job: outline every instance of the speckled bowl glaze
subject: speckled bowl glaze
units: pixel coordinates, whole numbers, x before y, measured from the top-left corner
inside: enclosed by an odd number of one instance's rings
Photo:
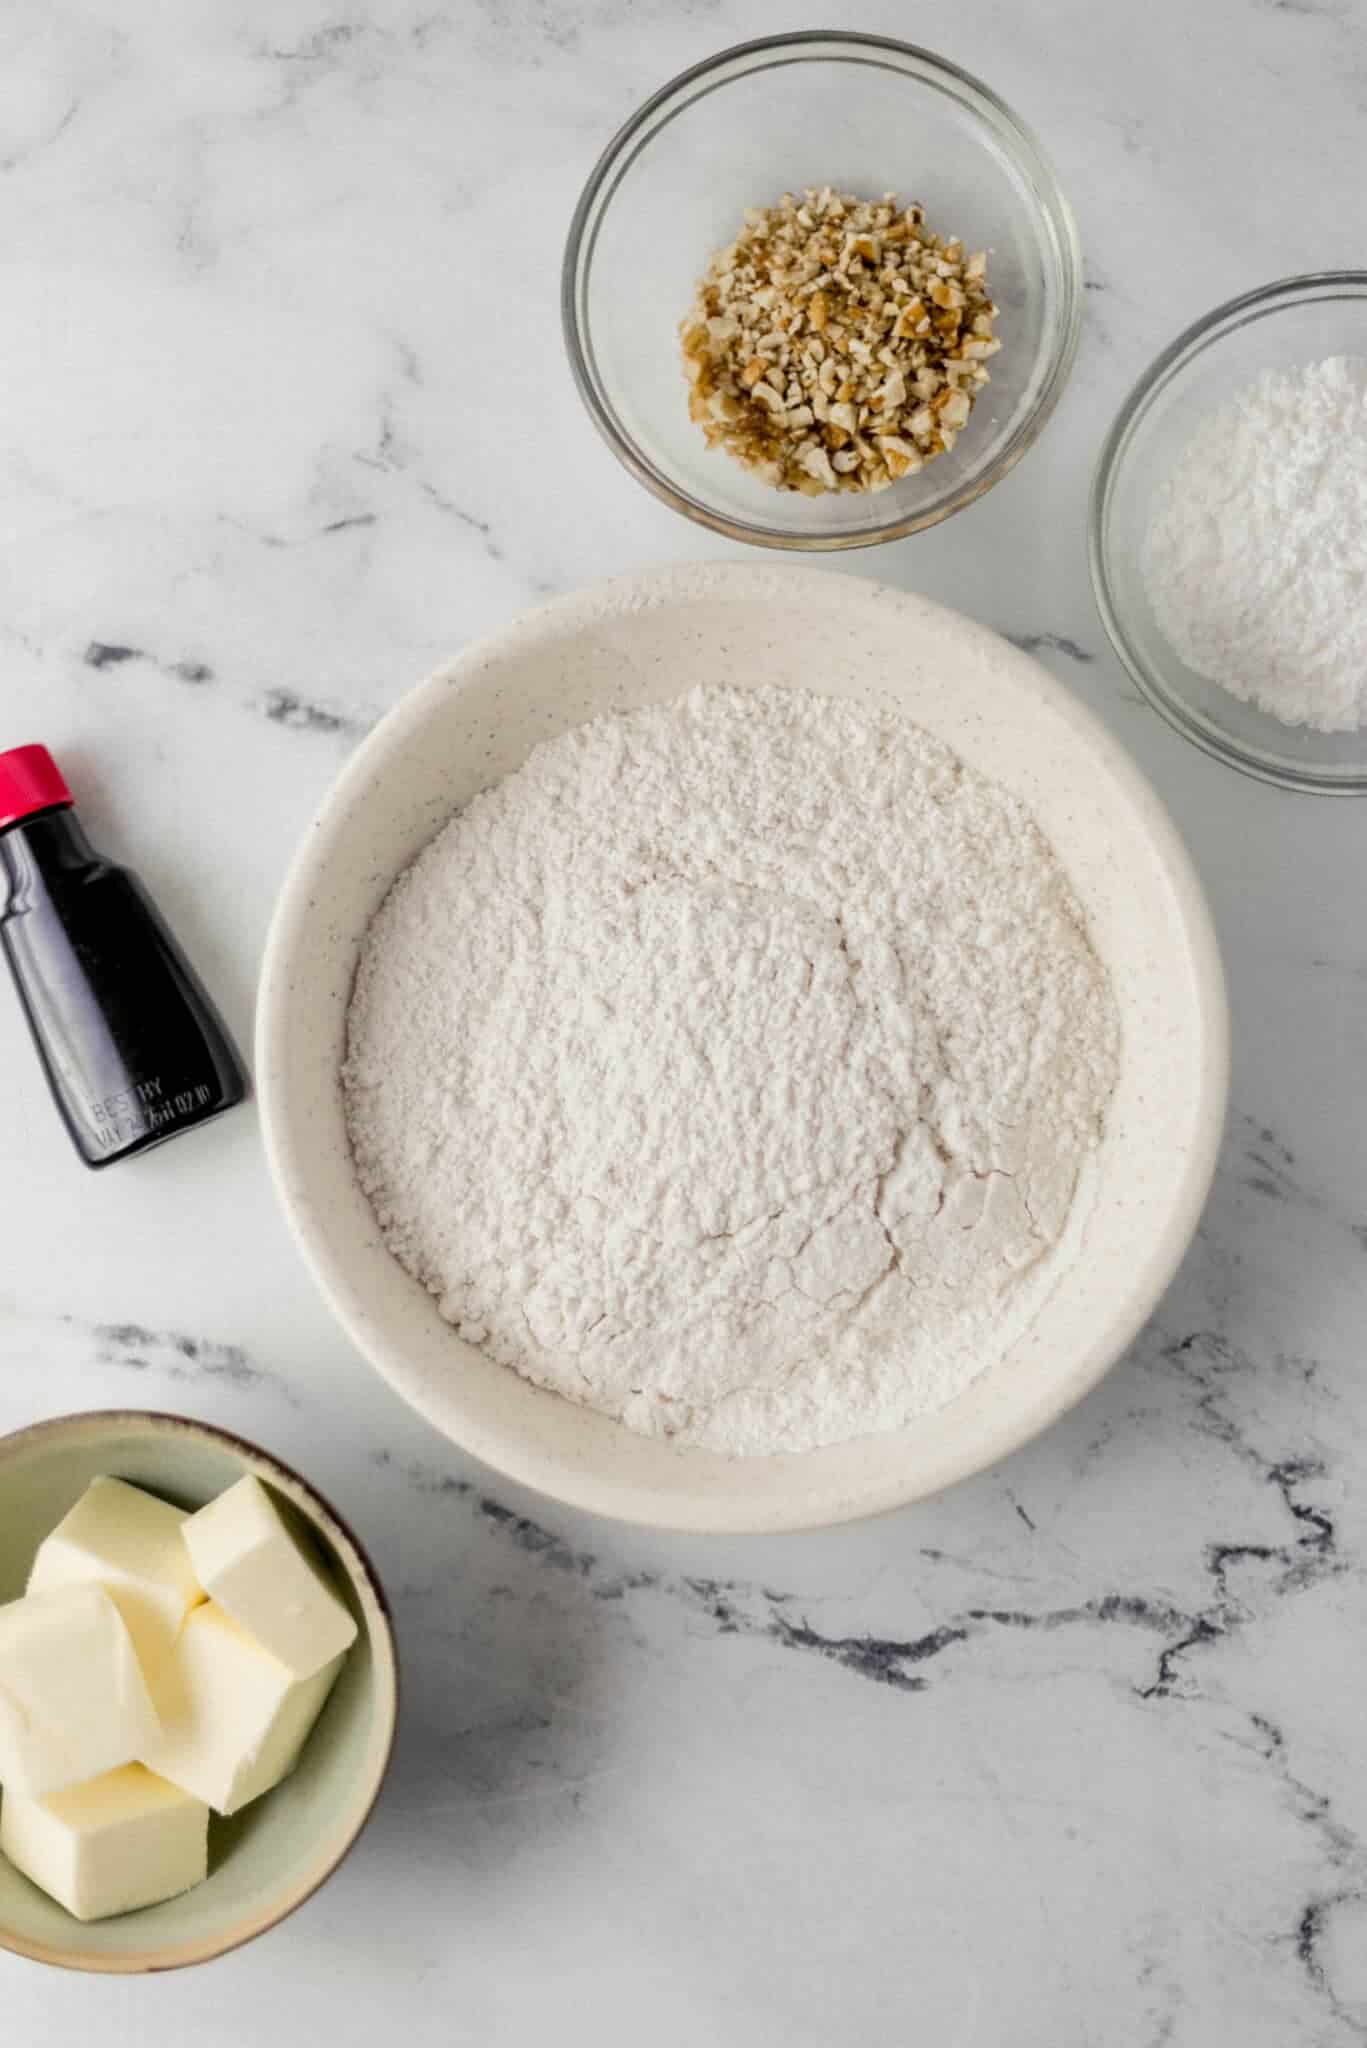
[[[0,1438],[0,1603],[21,1596],[37,1545],[99,1473],[117,1475],[188,1508],[198,1507],[250,1472],[290,1502],[310,1526],[332,1565],[335,1581],[359,1622],[359,1634],[294,1772],[275,1789],[228,1821],[211,1821],[209,1878],[177,1899],[103,1921],[79,1923],[0,1856],[0,1947],[39,1962],[90,1972],[133,1973],[169,1970],[207,1961],[252,1940],[281,1921],[323,1884],[354,1844],[374,1805],[389,1762],[397,1716],[397,1660],[387,1604],[371,1563],[343,1520],[296,1472],[245,1440],[198,1421],[145,1411],[106,1411],[66,1416]]]
[[[258,1007],[257,1073],[267,1146],[277,1189],[306,1260],[341,1323],[394,1388],[449,1437],[509,1476],[591,1511],[661,1526],[707,1531],[776,1531],[827,1524],[895,1508],[982,1469],[1039,1432],[1091,1388],[1134,1337],[1169,1281],[1199,1221],[1222,1128],[1227,1082],[1227,1017],[1221,968],[1203,894],[1170,819],[1122,749],[1040,666],[987,631],[932,603],[864,581],[792,565],[678,567],[618,580],[549,604],[472,647],[404,699],[353,756],[308,833],[282,894],[269,940]],[[361,936],[391,883],[456,807],[518,766],[534,743],[599,713],[659,701],[711,682],[802,687],[862,704],[894,706],[1029,804],[1063,861],[1114,981],[1123,1032],[1122,1070],[1097,1165],[1083,1243],[1021,1339],[950,1406],[904,1430],[798,1455],[739,1460],[646,1437],[528,1383],[462,1342],[386,1248],[352,1169],[338,1080],[346,1013]]]

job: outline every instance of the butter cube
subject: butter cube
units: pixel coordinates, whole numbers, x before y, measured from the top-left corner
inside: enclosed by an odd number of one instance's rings
[[[197,1577],[207,1594],[297,1678],[307,1679],[349,1647],[358,1632],[355,1619],[325,1577],[322,1565],[308,1554],[292,1532],[271,1494],[255,1477],[246,1476],[185,1522],[182,1535]]]
[[[28,1591],[37,1592],[90,1581],[105,1586],[122,1614],[145,1672],[151,1677],[170,1649],[189,1610],[203,1598],[180,1534],[188,1513],[135,1486],[115,1478],[98,1477],[39,1547],[29,1578]]]
[[[203,1880],[207,1873],[207,1805],[134,1763],[36,1800],[8,1788],[0,1806],[0,1849],[19,1870],[83,1922],[103,1918],[172,1898]]]
[[[117,1606],[103,1588],[89,1583],[30,1595],[0,1607],[0,1784],[33,1800],[138,1759],[158,1740],[158,1720],[130,1636]]]
[[[223,1814],[231,1814],[278,1783],[292,1769],[343,1662],[342,1655],[303,1681],[244,1631],[213,1600],[193,1609],[159,1678],[157,1696],[162,1725],[161,1735],[140,1752],[141,1762]]]

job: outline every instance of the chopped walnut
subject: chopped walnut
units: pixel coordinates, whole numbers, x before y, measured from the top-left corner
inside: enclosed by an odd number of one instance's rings
[[[681,332],[690,410],[712,446],[722,447],[777,487],[815,495],[830,490],[882,490],[952,447],[989,375],[985,361],[1002,346],[992,333],[996,308],[988,296],[985,253],[966,254],[961,240],[943,240],[926,227],[920,205],[900,207],[894,195],[867,202],[826,187],[786,196],[774,207],[748,210],[737,240],[713,257]]]

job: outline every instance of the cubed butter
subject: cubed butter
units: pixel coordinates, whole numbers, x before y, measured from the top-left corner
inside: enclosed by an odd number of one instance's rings
[[[38,1799],[29,1799],[7,1787],[0,1808],[0,1849],[18,1869],[83,1922],[98,1919],[168,1900],[202,1881],[207,1873],[207,1805],[135,1763]]]
[[[159,1677],[157,1699],[162,1725],[160,1737],[139,1754],[147,1766],[223,1814],[231,1814],[276,1785],[293,1767],[343,1662],[342,1654],[302,1681],[211,1600],[192,1610]]]
[[[117,1606],[101,1585],[85,1584],[32,1594],[0,1608],[0,1784],[33,1800],[139,1759],[159,1740],[158,1720],[129,1632]]]
[[[168,1652],[190,1609],[204,1598],[180,1534],[188,1513],[125,1481],[98,1476],[38,1549],[27,1586],[32,1593],[90,1581],[105,1586],[123,1615],[146,1673],[151,1677]]]
[[[290,1528],[270,1492],[255,1478],[248,1475],[184,1522],[183,1537],[197,1579],[214,1601],[300,1680],[309,1678],[350,1646],[357,1634],[356,1620],[326,1578],[321,1562],[310,1556]]]

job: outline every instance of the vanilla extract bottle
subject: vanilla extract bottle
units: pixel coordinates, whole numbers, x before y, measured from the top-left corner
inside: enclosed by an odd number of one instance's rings
[[[0,754],[0,938],[56,1105],[82,1160],[93,1169],[133,1156],[214,1118],[245,1098],[248,1083],[240,1057],[208,994],[137,876],[97,854],[76,816],[70,790],[46,747],[28,744]]]

